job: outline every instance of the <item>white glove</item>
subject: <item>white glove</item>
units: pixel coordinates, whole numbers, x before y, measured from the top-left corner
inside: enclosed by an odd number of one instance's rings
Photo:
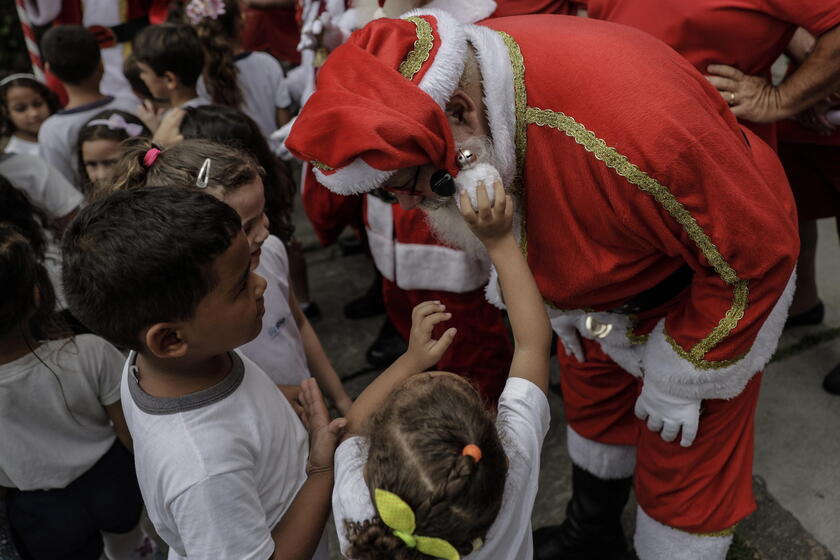
[[[644,379],[642,390],[635,404],[635,415],[642,420],[647,420],[647,426],[651,431],[660,432],[663,440],[667,442],[673,442],[678,434],[682,429],[681,446],[688,447],[692,445],[698,431],[701,399],[689,399],[668,394],[648,379]]]
[[[280,128],[274,131],[268,138],[268,143],[273,153],[281,159],[287,162],[295,158],[285,146],[285,141],[288,137],[295,122],[297,117],[294,117]]]

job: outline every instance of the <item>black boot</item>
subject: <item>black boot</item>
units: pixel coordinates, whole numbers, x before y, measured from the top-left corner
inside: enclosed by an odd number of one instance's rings
[[[824,379],[823,384],[823,388],[828,392],[835,395],[840,395],[840,364],[839,364],[829,372]]]
[[[348,303],[344,307],[344,315],[349,319],[359,319],[376,316],[385,312],[382,290],[382,275],[375,269],[375,275],[372,283],[364,295]]]
[[[534,560],[622,560],[628,557],[627,547],[621,523],[621,514],[628,499],[633,478],[607,480],[599,478],[573,464],[572,483],[572,497],[567,506],[567,515],[565,521],[559,526],[544,527],[534,532]]]
[[[393,325],[387,315],[385,321],[381,328],[375,340],[368,349],[366,353],[366,359],[371,365],[382,368],[388,367],[407,350],[407,344]]]

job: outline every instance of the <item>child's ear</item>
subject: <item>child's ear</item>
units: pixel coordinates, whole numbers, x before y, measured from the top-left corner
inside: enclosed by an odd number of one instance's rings
[[[151,326],[145,333],[145,345],[153,355],[159,358],[179,358],[184,356],[188,350],[188,343],[182,336],[176,324],[172,323],[158,323]]]
[[[176,75],[171,71],[165,71],[163,74],[163,79],[164,77],[166,87],[171,90],[179,86],[180,81]]]

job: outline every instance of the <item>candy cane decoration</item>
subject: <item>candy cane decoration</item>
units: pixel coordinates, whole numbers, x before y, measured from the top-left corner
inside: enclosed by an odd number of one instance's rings
[[[35,34],[28,17],[23,0],[15,0],[17,12],[25,39],[27,49],[32,65],[34,74],[39,81],[45,82],[45,78],[43,62],[40,53]]]

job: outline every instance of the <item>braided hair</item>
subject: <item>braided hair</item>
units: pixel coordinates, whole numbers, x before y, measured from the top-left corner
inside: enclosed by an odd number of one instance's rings
[[[475,540],[484,538],[500,510],[507,471],[507,459],[496,429],[494,417],[485,407],[477,391],[464,380],[450,374],[420,374],[395,390],[381,410],[372,418],[368,430],[369,454],[365,469],[365,478],[373,499],[373,492],[377,488],[394,493],[409,505],[415,513],[416,535],[445,539],[463,556],[472,552]],[[361,522],[344,521],[349,543],[348,556],[356,560],[424,560],[431,558],[406,545],[377,517]],[[470,443],[481,448],[482,458],[478,462],[461,452]]]

